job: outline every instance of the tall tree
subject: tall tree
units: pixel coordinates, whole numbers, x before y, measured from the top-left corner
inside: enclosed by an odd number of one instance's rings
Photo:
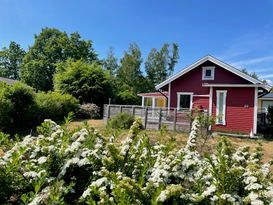
[[[169,55],[168,70],[168,76],[172,75],[174,70],[175,65],[178,63],[179,55],[179,48],[177,43],[173,43],[172,45],[172,49]]]
[[[152,90],[153,90],[155,85],[163,81],[169,76],[173,73],[174,67],[178,61],[179,56],[178,53],[178,46],[177,44],[173,44],[171,50],[169,49],[170,45],[165,43],[159,51],[157,49],[153,48],[150,52],[146,61],[145,62],[145,69],[147,76],[147,78],[150,84]]]
[[[66,61],[68,59],[78,60],[81,59],[87,62],[97,61],[97,55],[94,50],[92,46],[92,42],[89,40],[83,40],[78,33],[72,33],[69,37],[66,32],[62,32],[57,29],[53,28],[44,28],[39,35],[35,35],[35,41],[33,46],[29,50],[23,60],[23,64],[21,76],[22,80],[29,85],[39,90],[47,91],[53,89],[53,74],[55,73],[56,65],[57,63]]]
[[[139,48],[136,44],[130,44],[128,51],[124,51],[124,55],[120,61],[120,65],[117,71],[116,79],[117,97],[116,95],[115,103],[127,104],[136,104],[140,103],[140,99],[137,95],[138,93],[143,92],[147,90],[147,84],[143,75],[141,71],[141,67],[142,61],[141,52]]]
[[[25,52],[20,46],[20,45],[13,41],[11,41],[8,48],[6,48],[4,47],[0,52],[0,76],[14,79],[18,80],[19,79],[19,75],[21,68],[23,57],[25,56]]]
[[[115,56],[114,49],[113,47],[110,47],[108,53],[107,52],[107,57],[108,58],[104,59],[103,63],[103,67],[104,69],[109,71],[110,75],[114,76],[115,75],[117,71],[119,66],[118,64],[118,60]]]
[[[259,77],[256,72],[249,73],[246,68],[243,68],[241,71],[246,74],[254,78],[255,79],[259,80]]]
[[[141,52],[139,48],[136,44],[130,44],[129,49],[128,51],[125,51],[124,55],[120,62],[121,63],[120,67],[117,72],[117,76],[118,80],[132,89],[135,93],[142,89],[141,88],[140,82],[141,84],[143,77],[141,70],[141,65],[142,61]]]

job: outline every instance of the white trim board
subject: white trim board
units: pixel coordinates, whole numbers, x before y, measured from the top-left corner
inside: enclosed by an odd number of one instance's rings
[[[171,94],[171,81],[168,86],[168,111],[170,108]]]
[[[253,87],[257,88],[262,86],[261,85],[255,84],[211,84],[205,83],[201,85],[203,86],[201,87]]]
[[[257,123],[258,107],[258,88],[255,88],[254,95],[254,118],[253,129],[253,133],[256,134],[257,134]]]
[[[208,95],[202,95],[194,94],[193,97],[210,97],[209,93]]]
[[[190,65],[183,70],[182,70],[156,86],[155,87],[157,90],[161,88],[169,83],[187,73],[197,67],[203,63],[207,61],[210,61],[217,65],[218,65],[223,68],[250,82],[254,84],[259,84],[261,88],[262,87],[264,86],[265,89],[269,91],[271,88],[270,86],[266,85],[264,85],[261,81],[257,80],[250,76],[246,74],[232,66],[221,61],[214,57],[212,56],[208,55],[200,59],[194,63]]]
[[[214,88],[210,87],[209,103],[209,116],[212,116],[212,112],[213,98],[213,89]]]
[[[273,98],[266,98],[260,97],[262,98],[257,98],[260,100],[273,101]]]

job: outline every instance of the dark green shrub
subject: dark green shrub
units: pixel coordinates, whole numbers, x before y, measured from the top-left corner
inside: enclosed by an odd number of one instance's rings
[[[26,134],[31,132],[31,129],[39,124],[45,119],[52,119],[56,121],[64,120],[64,117],[68,115],[69,112],[76,112],[78,108],[78,102],[73,96],[66,94],[54,93],[56,92],[49,93],[45,93],[41,92],[36,94],[32,88],[24,84],[20,83],[16,83],[12,85],[9,85],[5,83],[0,83],[0,131],[11,134],[12,136],[15,134]]]
[[[271,126],[273,126],[273,106],[269,106],[268,108],[268,112],[267,117]]]
[[[76,112],[78,108],[78,100],[76,99],[72,96],[68,94],[63,94],[56,92],[51,92],[47,93],[43,92],[39,92],[36,96],[36,101],[38,108],[39,112],[38,114],[40,121],[44,120],[45,119],[51,119],[55,121],[61,121],[63,120],[65,116],[67,116],[69,112]]]
[[[24,84],[20,83],[17,83],[12,86],[11,87],[11,91],[9,95],[9,98],[12,103],[13,107],[12,114],[12,122],[13,126],[11,128],[12,133],[17,133],[21,131],[25,132],[29,132],[29,128],[30,128],[36,125],[37,117],[36,118],[37,107],[35,101],[35,94],[34,90],[30,87]]]
[[[127,113],[119,113],[108,121],[107,126],[114,129],[129,129],[132,124],[133,124],[134,120],[135,120],[133,116]]]
[[[12,119],[11,119],[10,115],[13,107],[11,102],[9,98],[8,99],[8,94],[10,91],[10,87],[8,84],[1,82],[0,83],[0,130],[6,130],[9,126],[11,122]]]
[[[16,83],[11,86],[1,82],[0,89],[0,130],[11,134],[18,133],[22,133],[30,131],[29,128],[34,125],[36,121],[35,116],[36,110],[36,106],[34,98],[35,98],[35,94],[32,88],[28,86],[21,83]]]
[[[79,109],[77,113],[77,117],[84,119],[89,119],[87,118],[94,119],[99,118],[100,114],[100,109],[96,104],[86,103],[87,104],[83,104],[79,106]]]
[[[119,92],[115,100],[115,101],[117,104],[128,105],[135,105],[140,104],[140,97],[136,95],[136,94],[131,91],[127,90]]]

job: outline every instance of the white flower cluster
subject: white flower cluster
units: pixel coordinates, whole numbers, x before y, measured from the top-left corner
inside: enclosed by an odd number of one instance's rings
[[[140,133],[140,122],[136,121],[132,127],[126,140],[121,143],[115,142],[114,137],[110,137],[109,143],[93,128],[86,128],[73,132],[66,130],[50,120],[45,121],[45,132],[37,137],[27,136],[21,141],[16,144],[0,158],[0,169],[9,170],[14,184],[25,182],[14,187],[14,193],[22,193],[24,184],[33,184],[32,195],[28,193],[30,204],[50,204],[49,199],[62,199],[80,196],[79,198],[73,199],[73,203],[80,202],[91,204],[170,204],[174,203],[189,204],[273,204],[273,189],[271,173],[272,168],[270,163],[262,163],[260,150],[251,155],[248,147],[239,148],[235,152],[225,140],[220,141],[214,153],[206,157],[197,151],[199,131],[200,126],[197,118],[192,122],[192,127],[187,144],[185,148],[169,150],[167,145],[157,143],[153,145],[149,142],[149,137],[145,134]],[[56,188],[56,184],[61,181],[61,188]],[[54,198],[51,194],[59,195]]]

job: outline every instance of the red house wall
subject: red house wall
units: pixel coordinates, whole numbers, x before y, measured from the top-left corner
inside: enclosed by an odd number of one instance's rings
[[[249,84],[251,83],[244,79],[209,61],[207,61],[191,71],[171,82],[170,101],[170,107],[177,107],[177,92],[191,92],[195,95],[209,95],[209,87],[202,87],[202,84],[206,83],[215,84],[219,83],[224,84]],[[228,90],[227,96],[226,121],[226,126],[214,126],[212,129],[226,131],[224,130],[249,133],[253,126],[254,114],[254,88],[222,88],[222,90]],[[208,81],[202,80],[202,66],[215,66],[215,73],[214,80],[210,80]],[[193,107],[198,107],[202,106],[203,109],[209,110],[209,97],[205,97],[193,96]],[[213,97],[213,111],[214,117],[216,112],[216,88],[214,88]],[[248,108],[243,107],[248,103]]]
[[[232,73],[209,61],[207,61],[191,71],[171,82],[171,91],[170,95],[171,95],[170,107],[177,107],[177,92],[192,92],[196,95],[209,95],[209,88],[207,87],[202,87],[203,82],[204,83],[208,83],[213,84],[211,83],[233,84],[248,84],[250,83],[246,80]],[[215,73],[214,80],[202,80],[202,67],[204,66],[215,66]],[[209,99],[210,98],[206,98],[207,103],[208,105]]]
[[[226,124],[225,126],[221,125],[217,125],[213,126],[213,130],[216,131],[225,131],[242,132],[246,134],[250,134],[252,127],[253,129],[254,117],[254,104],[255,88],[213,88],[213,99],[212,114],[215,118],[216,116],[216,90],[227,90],[226,105]]]
[[[206,110],[209,110],[209,97],[193,97],[193,108],[198,108]]]

